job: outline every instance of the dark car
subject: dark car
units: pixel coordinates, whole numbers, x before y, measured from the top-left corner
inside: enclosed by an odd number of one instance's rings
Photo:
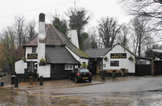
[[[92,80],[92,76],[91,72],[87,69],[83,68],[79,68],[72,70],[70,73],[69,78],[70,80],[74,79],[75,83],[76,82],[84,80],[88,80],[90,83]]]

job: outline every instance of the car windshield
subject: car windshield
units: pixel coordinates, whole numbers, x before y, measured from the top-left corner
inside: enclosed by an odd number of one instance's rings
[[[89,70],[87,69],[80,69],[79,72],[89,72]]]

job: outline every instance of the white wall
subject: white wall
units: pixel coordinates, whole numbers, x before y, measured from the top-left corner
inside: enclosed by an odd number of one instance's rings
[[[36,54],[37,53],[38,55],[38,47],[36,47],[36,53],[32,53],[32,47],[26,47],[26,54],[25,52],[26,61],[32,61],[30,60],[37,61],[37,59],[27,59],[27,54]]]
[[[38,52],[38,64],[39,62],[43,57],[45,60],[45,43],[39,43]]]
[[[15,72],[18,74],[24,74],[24,69],[28,68],[27,67],[27,63],[23,63],[25,62],[22,60],[18,60],[20,61],[15,62]]]
[[[42,78],[50,78],[50,64],[46,64],[45,66],[39,66],[39,63],[38,65],[38,69],[40,70],[37,70],[37,73],[39,73],[39,77],[42,76],[44,77]]]
[[[87,65],[89,60],[90,59],[80,58],[80,59],[80,60],[81,65],[84,61]]]
[[[106,55],[108,58],[108,60],[106,61],[103,59],[103,66],[105,63],[106,66],[102,68],[105,69],[117,69],[124,68],[128,69],[128,73],[135,73],[135,58],[131,53],[126,50],[121,46],[120,45],[116,45],[114,48],[103,57],[104,58]],[[126,53],[127,54],[127,58],[123,58],[111,59],[110,56],[111,53]],[[119,61],[119,66],[110,66],[110,61]],[[131,61],[128,59],[130,55],[131,56],[133,57],[133,61]]]

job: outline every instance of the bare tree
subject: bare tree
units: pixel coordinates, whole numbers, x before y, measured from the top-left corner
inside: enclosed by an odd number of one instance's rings
[[[128,48],[130,48],[128,46],[129,40],[128,36],[129,34],[129,29],[127,25],[125,24],[124,23],[121,27],[121,31],[120,36],[117,37],[118,42],[122,44],[124,46]]]
[[[24,36],[25,36],[23,30],[24,32],[24,17],[22,16],[23,17],[18,16],[16,17],[15,18],[15,26],[14,24],[15,28],[16,37],[18,41],[17,43],[19,43],[17,45],[20,50],[22,47],[22,43]]]
[[[27,24],[24,32],[27,33],[24,35],[28,35],[26,36],[29,40],[37,34],[35,30],[36,23],[35,20],[31,20],[33,21],[28,22],[28,24]],[[25,43],[24,41],[23,43]]]
[[[99,22],[98,28],[99,34],[99,38],[100,36],[103,42],[105,47],[108,48],[112,47],[118,34],[120,33],[120,29],[121,27],[122,26],[118,25],[117,20],[115,20],[115,19],[111,17],[112,18],[106,17],[105,18],[101,18],[101,20]]]
[[[132,43],[134,48],[134,52],[136,55],[138,51],[138,56],[141,56],[142,50],[144,50],[144,46],[145,47],[149,44],[151,43],[152,39],[150,35],[150,31],[149,33],[150,30],[148,25],[148,21],[147,18],[140,16],[141,17],[136,17],[132,20],[131,21],[131,29],[133,32],[132,37],[131,35],[132,39],[133,43]]]
[[[127,12],[130,15],[136,16],[140,16],[149,17],[152,24],[151,23],[150,27],[152,31],[152,32],[156,32],[156,34],[157,34],[161,33],[162,29],[162,25],[161,27],[162,21],[162,1],[160,0],[120,0],[120,2],[123,6],[123,7]],[[157,32],[158,30],[159,32],[159,33]],[[162,38],[161,39],[162,41]]]
[[[97,48],[97,30],[94,26],[93,28],[89,28],[88,33],[89,37],[85,40],[83,46],[85,51],[85,49],[90,49],[90,48],[94,49]]]

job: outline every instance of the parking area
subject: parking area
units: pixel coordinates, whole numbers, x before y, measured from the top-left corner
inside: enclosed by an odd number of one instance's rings
[[[86,81],[81,81],[77,83],[76,84],[74,80],[65,79],[59,80],[55,80],[43,81],[43,85],[40,85],[40,82],[36,80],[35,79],[31,85],[30,81],[24,82],[19,82],[18,84],[18,88],[16,89],[21,89],[28,90],[26,89],[35,90],[42,89],[40,90],[47,89],[52,89],[67,88],[82,86],[87,86],[96,84],[109,83],[113,83],[117,82],[126,81],[135,80],[142,79],[150,77],[151,76],[140,77],[136,76],[132,76],[120,77],[112,78],[111,76],[107,76],[106,75],[105,80],[102,80],[100,76],[101,75],[93,75],[92,78],[92,82]],[[15,85],[14,84],[10,85],[12,84],[8,84],[6,85],[5,83],[4,87],[13,87],[13,89]]]

